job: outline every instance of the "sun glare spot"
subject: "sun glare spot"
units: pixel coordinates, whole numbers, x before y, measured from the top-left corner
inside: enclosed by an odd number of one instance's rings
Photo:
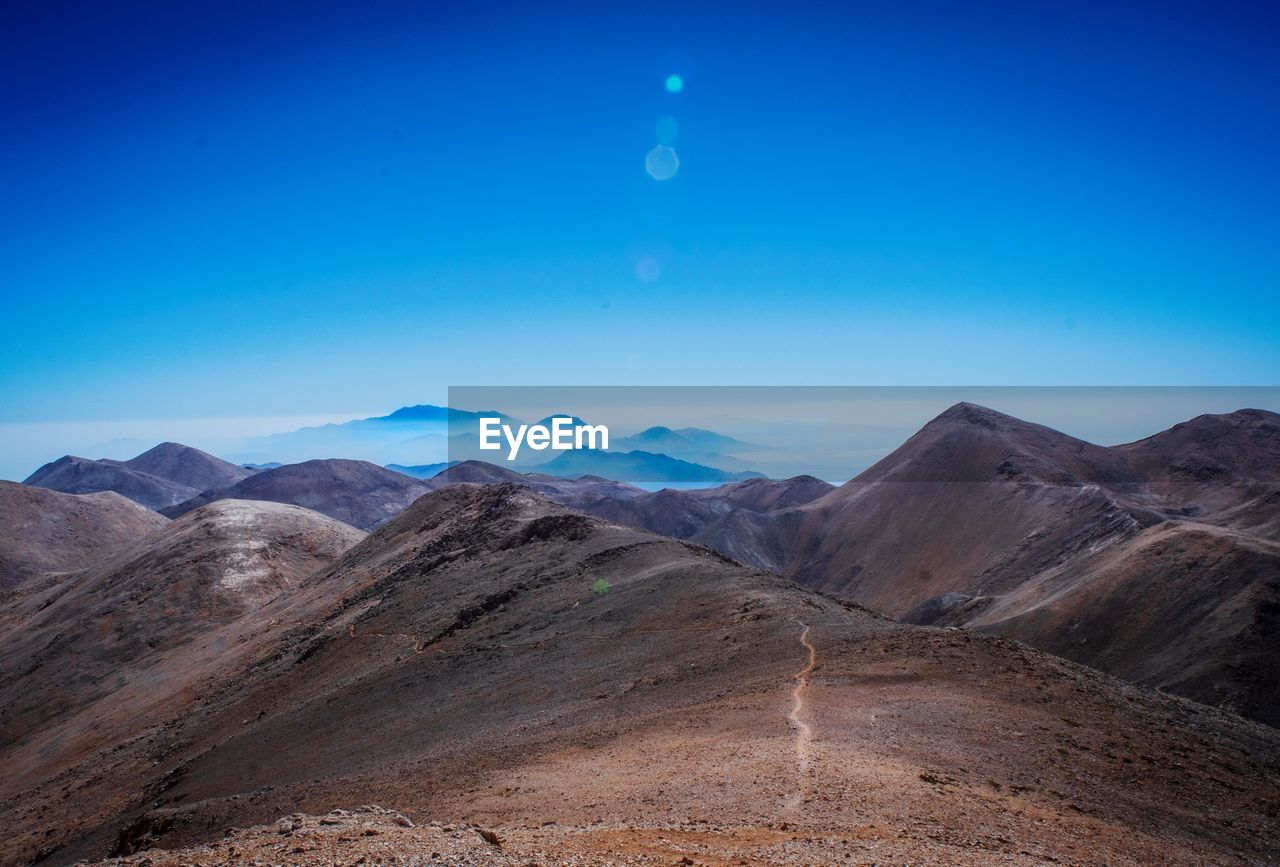
[[[645,168],[650,176],[659,181],[667,180],[675,176],[679,167],[679,161],[675,149],[665,145],[658,145],[648,152],[645,159]]]
[[[670,145],[675,141],[679,133],[679,126],[675,118],[668,116],[664,116],[657,122],[656,133],[659,143],[665,145]]]
[[[642,283],[649,284],[657,281],[661,275],[661,269],[659,264],[656,259],[650,256],[646,256],[639,259],[635,264],[634,268],[637,279]]]

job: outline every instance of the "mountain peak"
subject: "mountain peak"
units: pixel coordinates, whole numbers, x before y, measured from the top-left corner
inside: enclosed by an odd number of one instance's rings
[[[165,441],[123,463],[124,467],[192,488],[198,491],[233,484],[250,475],[251,471],[193,447],[179,443]]]
[[[930,424],[937,422],[955,422],[971,424],[989,428],[1011,426],[1024,427],[1030,424],[1015,417],[978,404],[967,402],[958,402],[937,416]]]

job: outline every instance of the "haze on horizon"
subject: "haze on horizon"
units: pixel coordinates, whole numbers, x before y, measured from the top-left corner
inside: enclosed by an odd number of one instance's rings
[[[114,425],[280,417],[343,419],[443,397],[446,386],[470,383],[705,384],[1273,384],[1280,365],[1280,212],[1279,10],[1269,6],[979,4],[948,10],[906,2],[835,10],[816,4],[526,8],[499,4],[157,3],[126,4],[10,3],[1,14],[0,103],[9,122],[0,134],[0,292],[0,434],[8,451],[110,441]],[[77,425],[79,441],[48,442],[49,425]]]

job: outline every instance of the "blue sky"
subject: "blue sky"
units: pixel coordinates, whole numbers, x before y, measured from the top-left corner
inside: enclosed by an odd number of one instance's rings
[[[78,3],[6,3],[0,34],[0,288],[0,420],[21,440],[48,423],[75,424],[81,438],[125,420],[360,415],[443,398],[448,384],[1274,384],[1280,365],[1280,8],[1272,4],[810,4]],[[678,174],[659,182],[644,171],[664,116],[677,121]],[[675,95],[663,86],[673,72],[685,82]]]

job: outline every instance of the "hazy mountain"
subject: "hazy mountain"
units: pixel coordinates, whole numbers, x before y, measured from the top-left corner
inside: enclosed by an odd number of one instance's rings
[[[633,435],[611,439],[610,451],[625,452],[638,451],[662,454],[685,461],[709,466],[728,471],[742,471],[750,468],[750,463],[733,455],[738,452],[758,451],[762,448],[712,431],[690,428],[675,430],[661,426],[654,426]]]
[[[0,480],[0,590],[48,572],[66,572],[85,568],[168,523],[166,518],[113,492],[73,495]]]
[[[621,452],[590,450],[565,451],[553,460],[533,467],[533,471],[555,476],[572,476],[591,475],[630,482],[721,483],[761,477],[757,472],[731,472],[717,468],[692,463],[667,456],[641,451]]]
[[[609,860],[832,863],[847,860],[965,863],[1016,860],[1131,863],[1268,861],[1280,851],[1274,816],[1280,797],[1280,733],[1213,709],[1131,686],[999,638],[897,624],[692,546],[570,512],[518,487],[458,485],[430,494],[319,572],[249,606],[224,605],[220,572],[204,572],[177,541],[76,585],[76,593],[5,612],[24,627],[0,631],[0,659],[13,660],[0,693],[3,723],[0,860],[15,861],[40,853],[52,865],[150,846],[208,846],[197,863],[239,860],[240,836],[218,843],[225,829],[273,823],[280,816],[376,802],[431,830],[395,837],[398,856],[430,860],[432,847],[477,821],[493,836],[475,857],[498,863],[598,863]],[[292,861],[322,823],[300,817],[277,825],[268,861]],[[328,827],[348,829],[327,860],[353,861],[384,833],[353,833],[362,820],[335,813]],[[86,619],[97,626],[63,643],[48,640]]]
[[[450,461],[436,463],[411,466],[396,464],[387,464],[385,469],[418,479],[429,479],[444,470],[459,463],[458,461]]]
[[[408,466],[444,462],[449,459],[448,439],[451,433],[477,426],[480,416],[498,416],[510,422],[515,421],[499,411],[472,412],[431,405],[401,407],[388,415],[311,427],[249,439],[237,458],[240,463],[278,461],[288,464],[317,459],[339,458],[368,461],[382,465],[396,463]]]
[[[241,465],[256,465],[271,462],[295,463],[313,459],[339,458],[365,460],[387,466],[415,467],[467,460],[492,461],[498,452],[479,449],[479,418],[494,417],[511,426],[529,423],[497,410],[475,412],[430,405],[402,407],[386,415],[252,438],[234,457]],[[612,450],[625,452],[636,450],[665,454],[692,463],[698,463],[733,472],[749,469],[749,463],[733,455],[737,452],[758,451],[762,448],[715,432],[694,428],[673,429],[655,426],[633,436],[613,439]],[[549,426],[555,418],[567,418],[575,425],[588,423],[569,413],[553,413],[533,423]],[[543,462],[561,454],[550,450],[534,454]],[[524,471],[539,469],[524,461],[516,469]]]
[[[757,451],[763,448],[713,431],[695,428],[684,428],[676,430],[662,426],[653,426],[635,434],[619,438],[610,444],[613,450],[624,451],[639,450],[664,453],[675,456],[681,453],[721,453],[728,455],[740,452]]]
[[[207,491],[162,512],[170,517],[177,517],[211,502],[224,499],[250,499],[293,504],[319,512],[363,530],[370,530],[398,514],[415,499],[432,489],[424,482],[366,462],[345,460],[314,460],[256,473],[229,487]]]

